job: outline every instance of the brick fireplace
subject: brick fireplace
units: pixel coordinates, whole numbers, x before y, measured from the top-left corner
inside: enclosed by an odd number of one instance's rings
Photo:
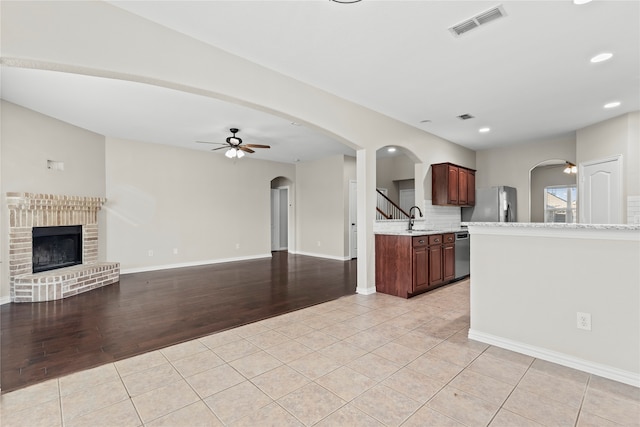
[[[120,270],[119,263],[107,262],[98,262],[98,212],[107,199],[102,198],[25,193],[7,193],[7,204],[9,212],[9,264],[10,294],[12,302],[40,302],[60,299],[118,282]],[[34,227],[54,227],[57,226],[82,226],[82,264],[37,273],[33,273],[32,233]]]

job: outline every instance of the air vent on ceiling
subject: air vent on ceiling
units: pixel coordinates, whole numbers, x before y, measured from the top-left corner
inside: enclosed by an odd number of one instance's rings
[[[481,13],[448,29],[456,36],[459,36],[471,30],[500,18],[506,16],[503,6],[500,5]]]
[[[457,117],[462,120],[466,120],[474,118],[475,117],[470,114],[464,114],[457,116]]]

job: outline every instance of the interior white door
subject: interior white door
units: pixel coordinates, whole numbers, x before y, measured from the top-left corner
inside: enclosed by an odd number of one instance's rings
[[[350,234],[349,232],[350,240],[350,258],[352,259],[357,258],[357,181],[350,181],[349,194],[349,214]]]
[[[614,157],[581,163],[579,167],[579,178],[580,186],[578,195],[580,202],[578,215],[581,223],[594,224],[622,224],[622,176],[621,172],[622,156]]]

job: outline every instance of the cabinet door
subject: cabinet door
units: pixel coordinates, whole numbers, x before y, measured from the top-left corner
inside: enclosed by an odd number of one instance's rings
[[[429,286],[437,285],[443,282],[442,253],[442,245],[435,246],[430,246],[428,250],[429,254]]]
[[[467,205],[468,187],[468,170],[460,167],[458,169],[458,203],[461,205]]]
[[[413,247],[413,292],[421,291],[429,286],[428,266],[429,268],[427,246],[422,246],[418,247]]]
[[[448,165],[448,175],[447,192],[448,196],[447,198],[449,204],[458,205],[458,190],[459,192],[458,185],[458,167],[452,165]]]
[[[448,243],[444,245],[442,249],[443,257],[443,281],[449,281],[455,279],[455,244]]]
[[[475,204],[475,172],[470,170],[469,169],[467,176],[467,205],[470,206],[474,206]]]

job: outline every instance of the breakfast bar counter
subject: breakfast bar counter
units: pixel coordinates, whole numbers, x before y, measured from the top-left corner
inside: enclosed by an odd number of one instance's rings
[[[529,223],[464,223],[471,234],[471,275],[470,338],[629,384],[640,387],[640,225],[553,224]]]

